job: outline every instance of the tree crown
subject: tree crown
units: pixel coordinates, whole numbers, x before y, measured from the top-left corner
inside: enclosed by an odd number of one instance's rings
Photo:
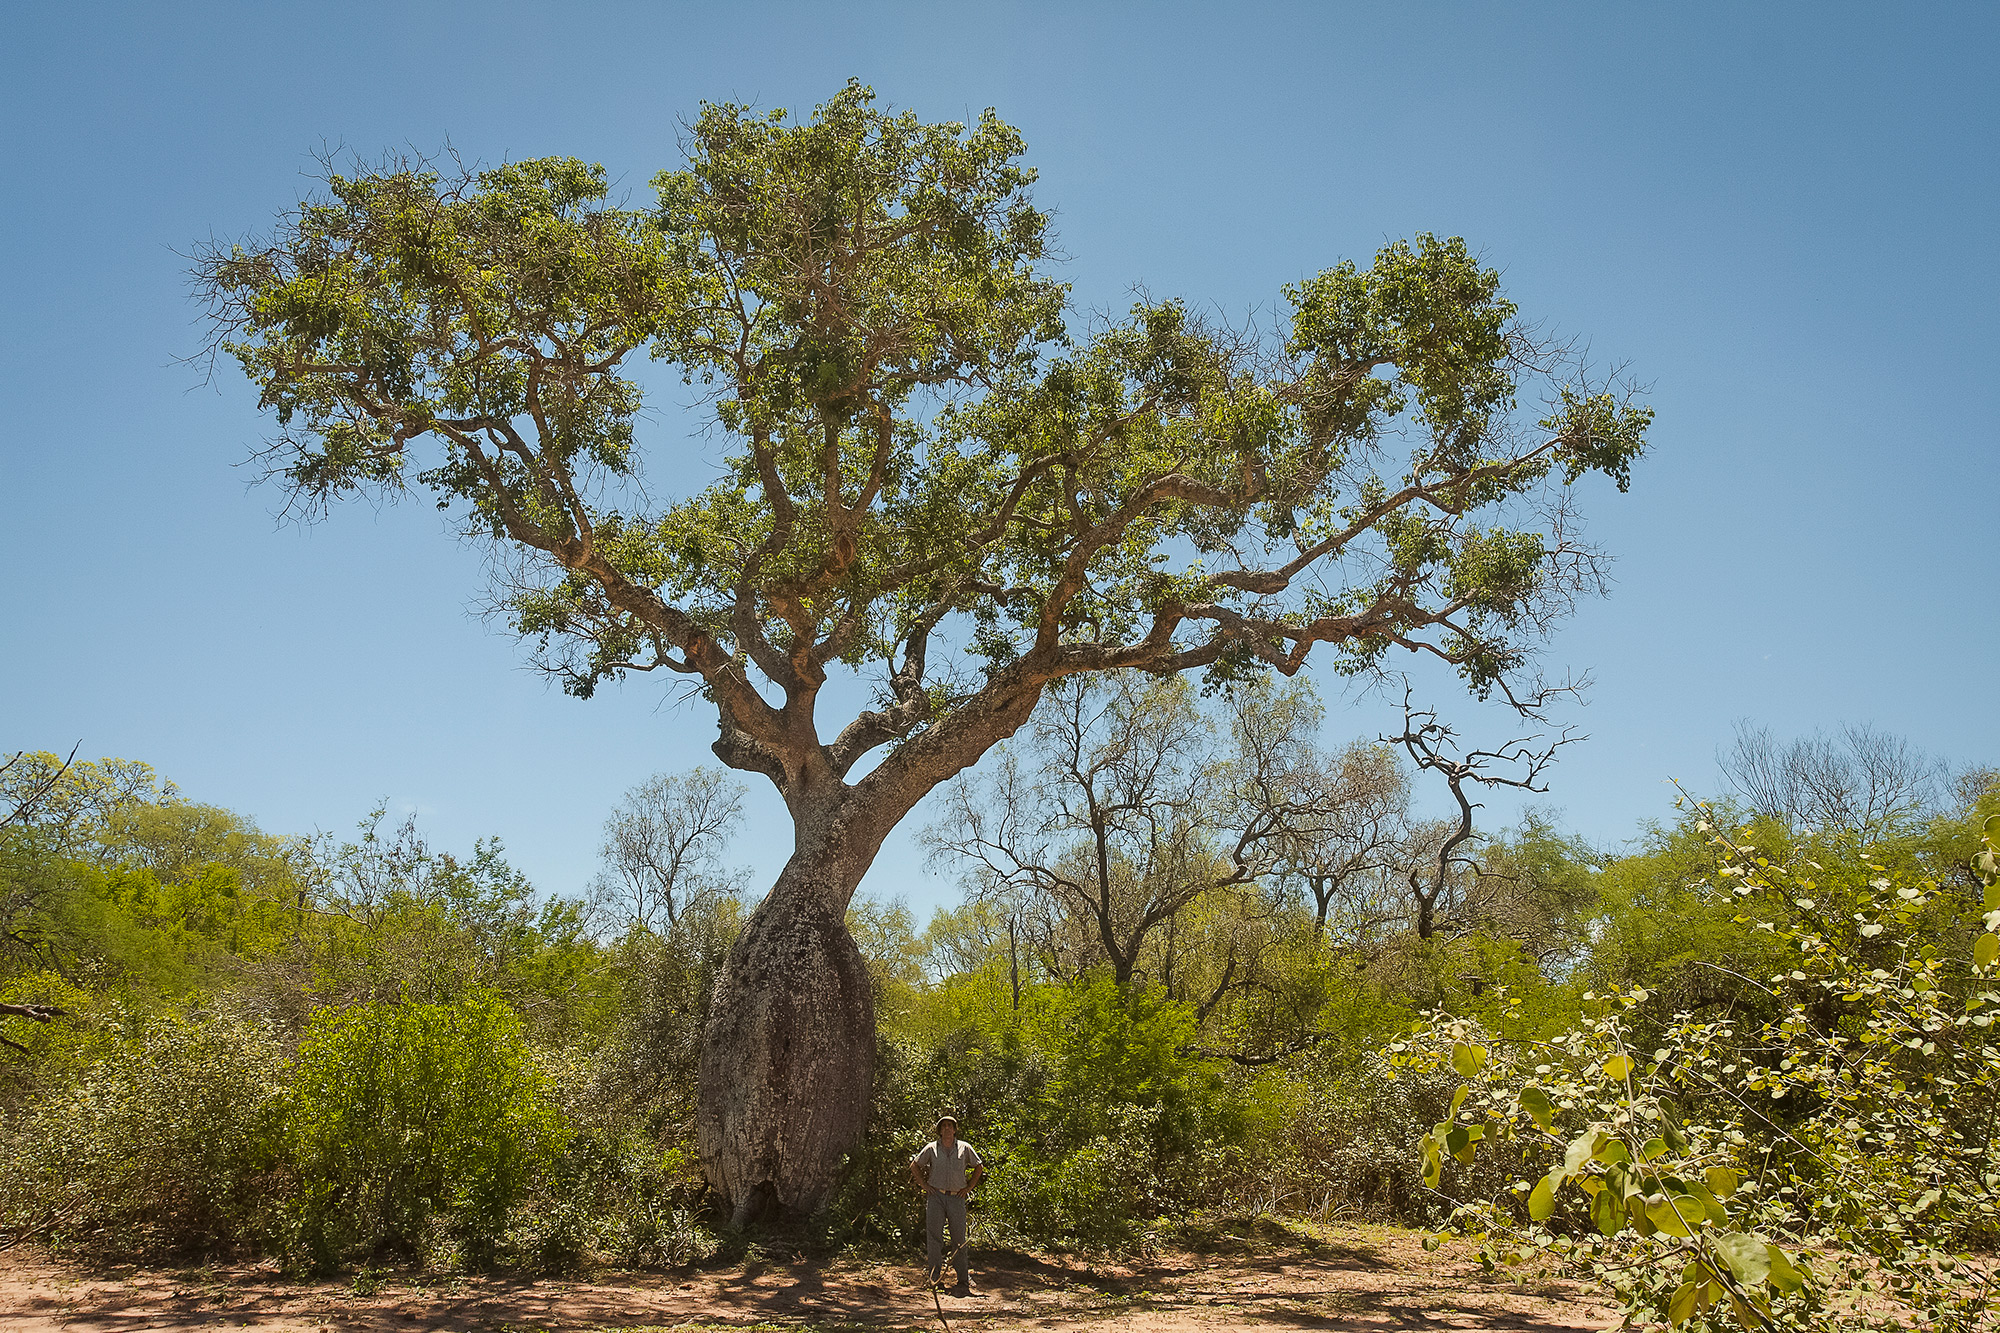
[[[1595,578],[1594,557],[1569,528],[1563,485],[1595,470],[1625,487],[1651,417],[1613,387],[1562,381],[1563,360],[1531,339],[1464,241],[1422,235],[1291,286],[1282,338],[1217,326],[1176,301],[1148,301],[1072,337],[1066,288],[1044,271],[1048,218],[1032,205],[1020,134],[989,112],[971,127],[888,113],[852,83],[806,120],[710,104],[689,129],[686,168],[656,176],[651,208],[613,206],[603,168],[561,158],[450,172],[412,161],[341,175],[260,243],[212,248],[197,265],[220,334],[278,419],[273,474],[309,510],[346,493],[421,490],[520,557],[507,598],[516,625],[575,694],[634,670],[695,674],[721,714],[724,762],[770,775],[789,798],[888,746],[883,785],[922,793],[1016,727],[1048,681],[1108,669],[1296,672],[1319,643],[1347,670],[1367,670],[1394,644],[1450,660],[1481,690],[1506,680],[1544,620]],[[710,398],[727,452],[706,485],[640,444],[638,354],[662,359]],[[875,672],[880,697],[835,735],[822,735],[814,705],[834,666]],[[1539,418],[1518,405],[1531,380],[1549,401]]]

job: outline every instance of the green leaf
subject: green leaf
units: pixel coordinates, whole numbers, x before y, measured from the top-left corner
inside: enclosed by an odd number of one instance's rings
[[[1625,1215],[1622,1199],[1616,1189],[1606,1188],[1598,1192],[1592,1201],[1592,1219],[1599,1232],[1608,1237],[1616,1234],[1624,1225]]]
[[[1690,1238],[1705,1212],[1698,1201],[1688,1196],[1659,1196],[1656,1201],[1647,1203],[1646,1213],[1649,1219],[1658,1230],[1677,1237]]]
[[[1531,1221],[1538,1223],[1547,1221],[1555,1209],[1555,1193],[1556,1177],[1552,1174],[1543,1176],[1535,1185],[1528,1196],[1527,1209]]]
[[[1602,1067],[1604,1075],[1613,1081],[1623,1081],[1633,1069],[1633,1062],[1628,1055],[1620,1053],[1606,1060]]]
[[[1738,1188],[1739,1182],[1736,1173],[1726,1167],[1716,1166],[1707,1169],[1704,1174],[1708,1188],[1718,1198],[1727,1199],[1733,1195]]]
[[[1530,1084],[1521,1090],[1518,1099],[1521,1106],[1530,1116],[1539,1129],[1547,1132],[1552,1130],[1554,1108],[1546,1092],[1536,1085]]]
[[[1781,1292],[1793,1294],[1802,1288],[1805,1278],[1778,1246],[1766,1244],[1766,1255],[1770,1285]]]
[[[1699,1288],[1696,1283],[1686,1282],[1676,1289],[1668,1304],[1668,1315],[1670,1324],[1677,1326],[1685,1322],[1693,1315]]]
[[[1600,1130],[1590,1130],[1572,1140],[1566,1149],[1563,1173],[1564,1177],[1573,1177],[1591,1160],[1607,1136]]]
[[[1447,1119],[1453,1120],[1463,1105],[1470,1091],[1470,1084],[1461,1084],[1453,1094]]]
[[[1759,1238],[1742,1232],[1728,1232],[1714,1238],[1715,1249],[1728,1264],[1732,1272],[1740,1282],[1751,1285],[1761,1285],[1769,1279],[1772,1273],[1772,1266],[1769,1254],[1771,1247]]]
[[[1976,966],[1983,968],[1993,966],[1996,961],[2000,961],[2000,936],[1989,932],[1979,937],[1974,946],[1973,959]]]
[[[1454,1043],[1451,1059],[1453,1068],[1460,1076],[1468,1079],[1477,1075],[1484,1066],[1488,1054],[1484,1047],[1462,1043]]]
[[[1690,1193],[1670,1193],[1669,1197],[1678,1214],[1691,1229],[1700,1229],[1708,1220],[1709,1212],[1700,1199]]]

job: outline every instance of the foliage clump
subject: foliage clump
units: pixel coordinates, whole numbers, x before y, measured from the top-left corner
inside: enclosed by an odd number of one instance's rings
[[[548,1076],[536,1065],[516,1014],[495,996],[473,996],[451,1006],[427,1004],[364,1005],[317,1011],[300,1040],[291,1071],[285,1120],[298,1181],[289,1241],[314,1258],[389,1247],[420,1250],[435,1221],[475,1264],[488,1259],[514,1205],[553,1163],[570,1134],[557,1112]]]
[[[108,1248],[139,1253],[224,1247],[267,1222],[282,1171],[283,1074],[281,1053],[267,1031],[253,1024],[216,1020],[181,1010],[136,1008],[115,999],[100,999],[37,979],[27,988],[40,995],[61,994],[92,1026],[84,1041],[48,1052],[46,1064],[72,1066],[67,1078],[48,1068],[49,1091],[17,1108],[7,1125],[5,1170],[0,1170],[0,1240],[53,1235],[108,1241]]]
[[[1488,1261],[1515,1267],[1550,1257],[1586,1268],[1616,1291],[1631,1317],[1708,1327],[1732,1320],[1746,1329],[1887,1327],[1887,1309],[1940,1329],[1989,1328],[1999,1297],[1989,1265],[1968,1256],[2000,1235],[2000,1053],[1992,1033],[2000,1012],[2000,869],[1994,861],[2000,814],[1986,818],[1975,884],[1938,882],[1864,860],[1865,879],[1805,857],[1780,862],[1713,826],[1706,806],[1694,824],[1717,855],[1699,893],[1744,908],[1736,922],[1779,940],[1789,966],[1743,982],[1768,998],[1768,1011],[1750,1019],[1678,1011],[1642,1041],[1640,1013],[1657,995],[1638,985],[1586,994],[1577,1024],[1545,1040],[1510,1031],[1511,1006],[1484,1022],[1441,1017],[1398,1050],[1401,1063],[1431,1070],[1447,1063],[1463,1080],[1445,1117],[1420,1139],[1427,1185],[1496,1152],[1522,1177],[1499,1193],[1465,1202],[1452,1221],[1481,1238]]]

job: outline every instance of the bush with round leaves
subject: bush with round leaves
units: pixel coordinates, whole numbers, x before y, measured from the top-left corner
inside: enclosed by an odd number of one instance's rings
[[[1462,1080],[1446,1116],[1419,1140],[1426,1186],[1451,1193],[1463,1166],[1490,1152],[1516,1152],[1535,1165],[1494,1196],[1459,1201],[1454,1227],[1479,1239],[1485,1260],[1502,1268],[1556,1262],[1599,1278],[1621,1299],[1629,1319],[1685,1328],[1836,1330],[1918,1326],[1955,1333],[1991,1328],[2000,1309],[1992,1267],[1971,1252],[1992,1245],[2000,1213],[2000,883],[2000,816],[1993,817],[1975,866],[1984,901],[1964,901],[1955,887],[1873,867],[1865,889],[1830,900],[1817,863],[1777,864],[1708,825],[1717,860],[1708,891],[1742,900],[1779,895],[1789,912],[1759,915],[1791,949],[1791,967],[1759,984],[1778,999],[1777,1017],[1742,1026],[1725,1017],[1673,1016],[1652,1050],[1633,1048],[1642,1008],[1655,998],[1641,987],[1585,996],[1591,1007],[1566,1034],[1539,1042],[1510,1034],[1506,1010],[1485,1024],[1441,1015],[1390,1054],[1406,1070],[1452,1069]]]

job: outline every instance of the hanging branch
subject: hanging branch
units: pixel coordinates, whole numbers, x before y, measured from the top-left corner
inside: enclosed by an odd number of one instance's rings
[[[55,1006],[36,1004],[0,1003],[0,1017],[25,1017],[39,1023],[46,1023],[66,1012]],[[29,1053],[29,1047],[0,1035],[0,1044],[25,1054]]]

